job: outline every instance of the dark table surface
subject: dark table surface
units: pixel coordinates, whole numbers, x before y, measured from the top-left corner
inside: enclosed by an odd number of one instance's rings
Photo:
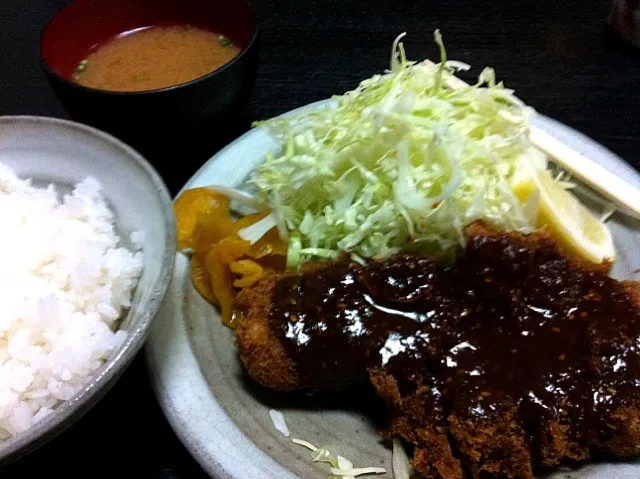
[[[254,6],[261,30],[261,59],[255,93],[249,109],[249,120],[262,119],[355,87],[359,81],[387,67],[390,45],[396,34],[407,30],[406,48],[411,58],[435,57],[431,31],[441,28],[450,57],[478,66],[493,65],[501,79],[534,108],[587,134],[640,169],[640,54],[610,39],[604,32],[609,0],[429,0],[254,0]],[[39,477],[44,474],[62,475],[68,479],[94,477],[202,478],[206,476],[181,445],[161,413],[149,386],[143,356],[139,356],[112,391],[85,417],[53,442],[0,472],[4,479]],[[39,66],[38,43],[40,28],[67,0],[0,0],[0,114],[23,114],[65,117],[65,113],[48,86]],[[243,125],[233,132],[214,132],[204,148],[186,149],[179,168],[164,158],[160,169],[174,194],[194,172],[218,147],[249,126]]]

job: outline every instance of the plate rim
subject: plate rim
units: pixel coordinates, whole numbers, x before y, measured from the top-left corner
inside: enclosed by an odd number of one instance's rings
[[[267,477],[265,468],[271,473],[270,477],[281,479],[301,479],[264,452],[233,423],[213,395],[209,393],[209,386],[199,367],[195,353],[192,351],[185,322],[173,317],[173,333],[179,333],[180,337],[173,334],[168,338],[158,337],[159,325],[166,310],[178,307],[174,304],[164,304],[174,300],[179,302],[181,295],[173,280],[169,291],[160,309],[145,348],[145,353],[151,385],[165,417],[176,435],[202,469],[212,477],[223,479],[243,479],[247,477]],[[168,383],[171,372],[167,359],[172,357],[175,350],[185,357],[191,356],[189,361],[195,368],[188,384],[195,386],[194,381],[205,390],[214,407],[222,413],[222,421],[227,432],[232,433],[243,440],[245,445],[258,460],[258,464],[248,468],[248,459],[246,455],[241,457],[246,461],[237,463],[237,469],[228,470],[229,459],[212,455],[204,449],[211,438],[198,437],[193,422],[190,418],[192,411],[180,410],[180,405],[176,406],[176,400],[180,401],[180,391],[173,391]],[[613,173],[640,187],[640,173],[618,155],[586,135],[565,124],[537,112],[533,122],[558,139],[572,144],[580,151],[589,150],[591,156],[600,158]],[[216,167],[216,162],[231,150],[250,143],[255,136],[260,134],[259,128],[253,128],[220,150],[202,165],[177,193],[176,198],[185,190],[193,187],[202,179],[212,174]],[[329,107],[336,102],[331,99],[327,99],[305,105],[282,114],[288,116]],[[187,259],[178,253],[174,270],[174,280],[185,269],[179,265]],[[165,355],[161,354],[161,348],[168,345],[172,352]],[[260,476],[248,475],[253,468],[258,467]],[[228,440],[228,436],[219,435],[218,438]],[[227,449],[225,455],[232,455]],[[174,315],[168,314],[169,320]],[[576,143],[582,146],[577,148]]]

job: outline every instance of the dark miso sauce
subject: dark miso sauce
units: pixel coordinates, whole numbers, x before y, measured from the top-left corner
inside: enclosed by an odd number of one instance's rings
[[[323,388],[366,379],[370,370],[384,370],[395,377],[404,395],[423,387],[432,390],[433,408],[468,419],[487,419],[515,406],[524,426],[552,420],[571,424],[572,433],[584,440],[606,438],[615,433],[606,418],[640,396],[640,320],[638,309],[624,285],[608,277],[604,272],[575,267],[550,244],[534,245],[513,241],[507,234],[471,238],[464,256],[451,266],[441,266],[426,257],[401,255],[384,262],[373,262],[364,267],[346,261],[323,266],[314,271],[283,278],[276,285],[269,319],[271,328],[292,358],[303,383]]]

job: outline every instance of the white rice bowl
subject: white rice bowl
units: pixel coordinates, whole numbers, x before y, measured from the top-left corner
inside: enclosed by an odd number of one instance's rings
[[[78,393],[114,350],[124,342],[127,332],[117,330],[119,317],[130,305],[132,294],[142,271],[141,234],[132,232],[130,239],[131,248],[125,247],[115,229],[115,218],[102,194],[100,184],[90,177],[77,184],[70,194],[61,195],[52,184],[44,189],[33,186],[29,180],[22,180],[4,165],[0,165],[0,306],[0,441],[24,431]]]

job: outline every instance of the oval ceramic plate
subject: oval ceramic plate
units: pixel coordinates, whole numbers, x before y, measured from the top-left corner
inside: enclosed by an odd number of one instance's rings
[[[331,446],[354,463],[354,467],[383,466],[390,472],[377,477],[391,478],[391,450],[378,434],[372,416],[351,397],[335,397],[328,401],[294,395],[271,393],[252,383],[245,375],[236,354],[231,331],[222,326],[217,309],[202,299],[190,282],[187,257],[178,255],[171,285],[146,346],[152,382],[164,413],[182,442],[204,469],[213,477],[223,479],[277,478],[282,479],[326,479],[329,475],[327,464],[312,463],[309,451],[293,443],[276,431],[269,417],[269,410],[273,408],[283,412],[292,435],[319,445]],[[278,151],[279,145],[262,129],[255,129],[231,144],[208,161],[186,185],[184,189],[213,184],[239,187],[269,151]],[[550,119],[539,117],[536,121],[545,130],[639,187],[640,176],[618,157],[586,137]],[[632,278],[633,271],[640,266],[640,251],[637,240],[640,224],[621,214],[615,214],[610,220],[619,255],[613,275],[620,278]],[[586,479],[611,477],[615,473],[616,479],[640,478],[640,463],[588,465],[579,471],[579,477]],[[595,196],[585,191],[582,199],[597,211],[605,205]],[[330,107],[330,102],[320,102],[295,111]]]

